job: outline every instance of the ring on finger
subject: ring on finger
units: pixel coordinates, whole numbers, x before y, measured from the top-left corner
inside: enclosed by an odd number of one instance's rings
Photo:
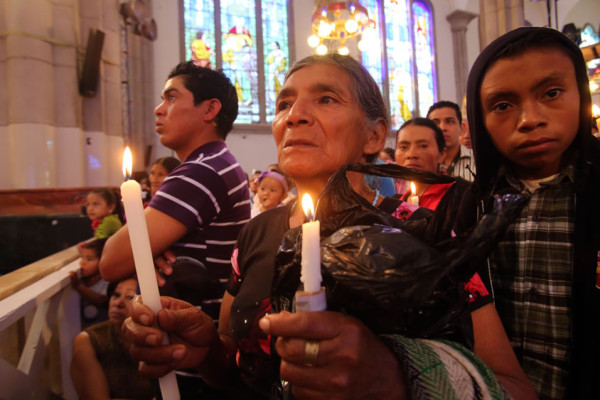
[[[311,367],[316,366],[319,349],[319,341],[313,340],[307,340],[305,345],[305,349],[304,358],[303,362],[305,366]]]

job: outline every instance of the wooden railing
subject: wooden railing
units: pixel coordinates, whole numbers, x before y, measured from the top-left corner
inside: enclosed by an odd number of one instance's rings
[[[79,269],[79,256],[76,246],[67,249],[0,277],[0,399],[78,399],[70,378],[69,368],[71,357],[73,339],[80,331],[80,319],[79,296],[70,286],[69,272]]]

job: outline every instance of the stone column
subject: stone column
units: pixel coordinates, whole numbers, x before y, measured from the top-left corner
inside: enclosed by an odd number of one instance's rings
[[[481,50],[492,41],[498,37],[511,30],[515,29],[524,25],[524,15],[523,0],[480,0],[480,44]]]
[[[8,105],[8,96],[4,95],[0,95],[0,190],[10,188],[10,167],[8,147],[8,117],[7,113]],[[0,36],[0,93],[7,93],[6,58],[6,36]],[[7,13],[6,2],[0,1],[0,31],[7,31],[6,24],[6,17]]]
[[[79,33],[77,21],[79,17],[77,7],[78,0],[54,0],[52,9],[53,21],[53,37],[66,45],[53,47],[55,85],[57,89],[55,93],[56,113],[57,159],[58,172],[57,187],[80,187],[85,186],[85,173],[84,139],[81,127],[81,100],[78,87],[78,50],[77,46]]]
[[[466,34],[468,23],[478,15],[476,14],[461,10],[456,10],[446,17],[451,26],[452,37],[454,58],[455,82],[456,94],[456,101],[458,104],[462,104],[462,99],[466,91],[466,85],[468,73],[468,64],[466,38]]]
[[[7,107],[7,145],[6,149],[9,162],[9,188],[34,188],[55,187],[57,182],[55,119],[55,93],[52,44],[52,4],[46,0],[9,0],[3,2],[6,31],[13,32],[6,37],[6,67],[5,71]]]

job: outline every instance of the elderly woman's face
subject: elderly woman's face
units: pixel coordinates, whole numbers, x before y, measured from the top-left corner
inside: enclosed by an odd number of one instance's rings
[[[328,64],[315,64],[303,68],[292,74],[285,83],[277,98],[276,113],[272,126],[272,130],[278,148],[278,161],[282,171],[296,180],[321,178],[325,180],[345,163],[362,161],[364,154],[377,153],[381,148],[373,148],[366,122],[366,117],[353,95],[351,78],[345,71],[336,66]]]

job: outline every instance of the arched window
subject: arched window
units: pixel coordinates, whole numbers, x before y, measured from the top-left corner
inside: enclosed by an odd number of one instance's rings
[[[236,124],[270,123],[274,115],[275,99],[289,65],[290,55],[289,4],[289,0],[183,0],[183,9],[185,60],[193,60],[199,65],[220,69],[229,77],[236,88],[239,102],[239,113]]]
[[[379,31],[379,45],[371,44],[367,50],[362,53],[362,62],[378,83],[388,101],[392,118],[392,128],[396,130],[404,121],[417,116],[424,116],[429,106],[437,100],[437,86],[432,8],[426,0],[363,0],[362,4],[368,9],[369,17],[374,20]]]

